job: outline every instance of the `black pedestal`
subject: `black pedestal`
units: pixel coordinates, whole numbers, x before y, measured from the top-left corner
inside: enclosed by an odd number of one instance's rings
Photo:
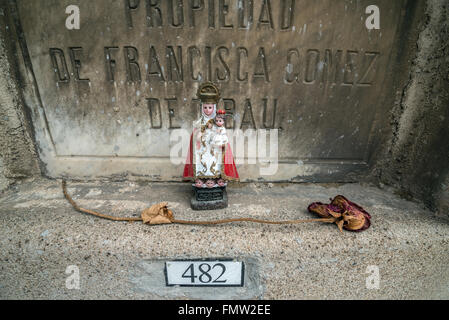
[[[228,205],[228,200],[227,196],[226,187],[210,188],[199,188],[193,187],[193,195],[191,199],[191,206],[193,210],[213,210],[226,208]]]

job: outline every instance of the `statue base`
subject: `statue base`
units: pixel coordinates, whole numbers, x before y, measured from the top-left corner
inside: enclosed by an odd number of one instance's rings
[[[227,208],[228,204],[228,200],[227,196],[226,187],[210,188],[201,188],[193,187],[194,194],[191,199],[191,208],[194,210],[211,210],[222,209]]]

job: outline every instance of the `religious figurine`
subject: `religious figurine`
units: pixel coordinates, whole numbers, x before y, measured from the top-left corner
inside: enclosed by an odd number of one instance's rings
[[[226,191],[227,181],[234,180],[239,181],[239,176],[235,164],[231,149],[229,144],[225,126],[225,116],[226,114],[224,110],[217,110],[217,105],[220,99],[220,94],[217,86],[210,82],[206,82],[200,86],[197,92],[197,96],[201,101],[201,115],[199,119],[194,122],[186,163],[184,168],[183,179],[193,181],[194,194],[191,200],[191,205],[194,210],[206,210],[227,208],[227,195]]]

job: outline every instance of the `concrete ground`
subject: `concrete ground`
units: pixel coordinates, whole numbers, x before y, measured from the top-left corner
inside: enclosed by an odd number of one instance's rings
[[[194,212],[189,207],[190,188],[188,184],[128,182],[68,182],[68,191],[82,207],[119,216],[138,216],[143,209],[157,202],[168,201],[177,219],[215,219],[231,217],[249,217],[278,220],[311,218],[306,208],[313,201],[327,202],[329,198],[341,194],[365,207],[373,216],[371,228],[363,233],[340,233],[335,225],[315,223],[300,225],[278,226],[242,223],[214,226],[192,226],[178,225],[148,226],[141,223],[113,222],[76,212],[62,196],[60,181],[37,179],[16,185],[0,196],[0,299],[204,299],[445,299],[449,299],[449,224],[447,220],[423,209],[419,204],[403,200],[387,189],[382,190],[369,185],[353,184],[337,185],[295,184],[291,185],[249,184],[228,187],[229,208],[216,211]],[[193,288],[165,287],[163,272],[164,261],[179,258],[207,258],[212,257],[233,258],[244,261],[247,267],[244,288]],[[69,266],[76,266],[79,271],[79,289],[69,289],[65,280],[75,275],[67,272]],[[379,273],[379,289],[370,285],[377,269]]]

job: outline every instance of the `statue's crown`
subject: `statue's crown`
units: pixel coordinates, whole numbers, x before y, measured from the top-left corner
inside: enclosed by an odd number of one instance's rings
[[[200,100],[204,103],[208,103],[217,104],[220,99],[220,93],[218,88],[214,83],[210,82],[205,82],[198,88],[197,95]]]

